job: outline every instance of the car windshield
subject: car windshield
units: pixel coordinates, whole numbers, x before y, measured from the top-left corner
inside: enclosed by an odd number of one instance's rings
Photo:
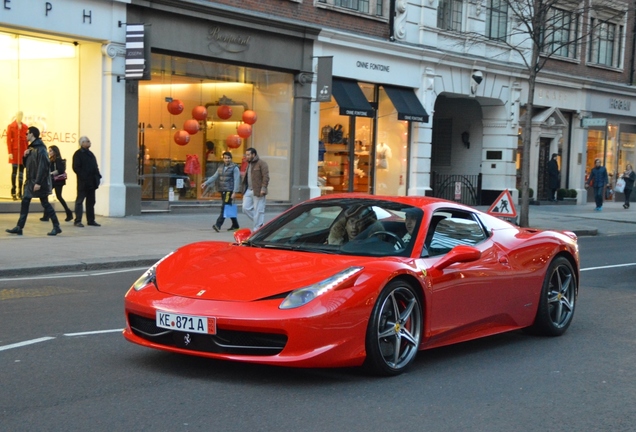
[[[311,201],[297,206],[277,218],[254,234],[246,244],[251,246],[313,252],[370,256],[409,256],[422,220],[423,213],[421,209],[394,202],[368,199],[335,199]]]

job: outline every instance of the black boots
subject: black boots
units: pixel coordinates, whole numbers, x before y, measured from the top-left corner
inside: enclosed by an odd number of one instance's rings
[[[23,233],[23,229],[18,226],[17,226],[12,229],[6,229],[5,231],[8,233],[20,235],[24,234]]]
[[[51,232],[47,233],[47,235],[51,236],[55,236],[58,234],[62,233],[62,231],[59,225],[58,223],[58,225],[54,225],[54,226]]]
[[[66,212],[66,216],[65,221],[67,222],[73,220],[73,214],[71,210],[69,209],[67,209]]]

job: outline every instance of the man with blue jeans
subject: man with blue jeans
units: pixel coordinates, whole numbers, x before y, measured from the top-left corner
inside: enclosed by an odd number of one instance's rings
[[[243,211],[253,222],[253,231],[259,229],[264,223],[264,217],[266,201],[266,196],[268,192],[269,176],[269,171],[267,163],[259,158],[257,152],[254,148],[248,148],[245,154],[248,164],[247,170],[243,182]]]
[[[606,168],[601,165],[601,160],[597,158],[595,161],[595,166],[591,171],[586,182],[585,187],[593,186],[594,190],[594,194],[596,206],[595,211],[602,211],[603,202],[605,190],[609,182],[608,178],[608,174]]]

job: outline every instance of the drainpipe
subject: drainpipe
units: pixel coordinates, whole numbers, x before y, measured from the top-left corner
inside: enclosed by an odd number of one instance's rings
[[[391,42],[395,41],[394,30],[395,13],[396,7],[396,0],[390,0],[389,5],[389,39]],[[634,58],[634,56],[633,55],[632,58],[632,62]]]

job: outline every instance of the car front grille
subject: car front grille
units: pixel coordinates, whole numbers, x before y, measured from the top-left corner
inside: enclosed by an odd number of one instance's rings
[[[166,346],[175,347],[194,351],[227,354],[266,356],[279,354],[284,348],[287,342],[287,336],[280,334],[228,330],[217,328],[217,335],[212,335],[182,332],[156,327],[155,320],[129,313],[128,318],[131,329],[135,335],[151,342]]]

